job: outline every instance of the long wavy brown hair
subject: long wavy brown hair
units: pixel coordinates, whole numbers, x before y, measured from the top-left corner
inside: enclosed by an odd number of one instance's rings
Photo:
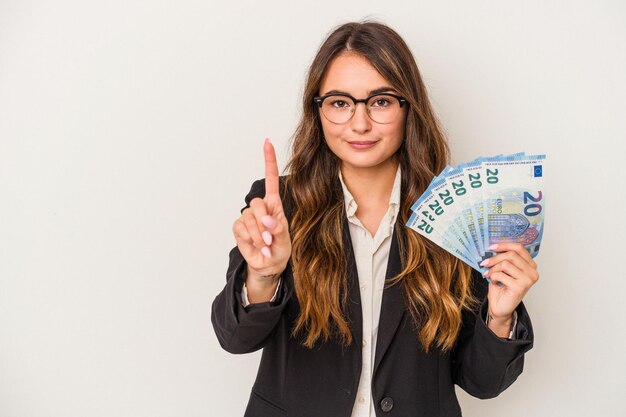
[[[292,261],[295,290],[300,309],[292,334],[305,333],[303,344],[311,349],[318,341],[327,342],[331,336],[344,345],[350,345],[353,340],[345,315],[348,299],[347,260],[342,237],[343,220],[345,216],[344,199],[338,176],[341,162],[327,146],[323,134],[319,111],[314,105],[314,97],[318,95],[321,81],[330,62],[341,52],[350,51],[364,57],[408,102],[404,140],[396,155],[402,171],[400,210],[395,226],[403,269],[398,275],[387,280],[386,285],[403,284],[404,297],[420,342],[426,352],[434,345],[444,351],[453,347],[462,322],[462,310],[473,308],[476,303],[472,290],[470,268],[444,250],[405,226],[411,213],[411,206],[425,190],[434,176],[443,170],[449,160],[449,149],[430,104],[427,93],[411,51],[401,37],[388,26],[375,22],[346,23],[333,30],[321,46],[309,69],[303,96],[303,114],[292,139],[292,156],[287,166],[286,188],[293,199],[295,209],[290,224],[292,239]]]

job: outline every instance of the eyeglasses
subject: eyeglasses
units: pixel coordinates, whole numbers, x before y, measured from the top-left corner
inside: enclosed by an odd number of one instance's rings
[[[325,118],[332,123],[341,124],[350,120],[354,115],[357,103],[364,103],[369,117],[376,123],[387,124],[394,122],[400,113],[407,100],[398,95],[388,93],[378,94],[374,94],[364,99],[357,99],[347,94],[339,93],[333,93],[323,96],[314,98],[314,102],[317,104]]]

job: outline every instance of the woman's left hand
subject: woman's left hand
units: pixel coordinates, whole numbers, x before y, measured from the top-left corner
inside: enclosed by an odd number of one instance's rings
[[[509,322],[514,311],[530,288],[538,281],[539,277],[537,266],[526,249],[521,243],[503,242],[488,248],[498,254],[480,263],[490,269],[484,275],[492,281],[488,291],[488,300],[490,319],[500,323]],[[498,285],[499,281],[503,285]]]

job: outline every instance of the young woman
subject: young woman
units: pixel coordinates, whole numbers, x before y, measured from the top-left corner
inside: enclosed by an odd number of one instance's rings
[[[521,300],[538,278],[535,263],[521,244],[500,244],[488,266],[492,286],[482,276],[406,226],[412,204],[449,160],[448,148],[431,107],[421,77],[410,50],[398,34],[385,25],[370,22],[344,24],[331,33],[320,48],[310,68],[304,93],[302,118],[295,133],[287,177],[279,177],[274,149],[268,139],[265,144],[266,178],[255,182],[246,198],[246,206],[232,227],[237,245],[231,252],[226,286],[212,304],[212,322],[221,346],[232,354],[264,350],[245,416],[335,417],[412,416],[461,416],[453,384],[479,398],[495,397],[516,380],[523,368],[523,354],[532,347],[533,334],[530,320]]]

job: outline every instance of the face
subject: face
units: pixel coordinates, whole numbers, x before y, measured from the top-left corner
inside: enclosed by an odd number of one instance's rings
[[[321,122],[325,139],[330,149],[342,162],[342,168],[355,169],[376,169],[391,163],[393,156],[402,144],[406,114],[405,107],[393,122],[385,124],[381,124],[374,121],[369,117],[364,103],[358,103],[351,119],[341,124],[332,123],[320,113]],[[333,59],[329,65],[320,85],[320,97],[332,91],[349,94],[357,99],[367,98],[373,91],[388,88],[388,93],[399,94],[364,57],[353,53],[345,52]]]

